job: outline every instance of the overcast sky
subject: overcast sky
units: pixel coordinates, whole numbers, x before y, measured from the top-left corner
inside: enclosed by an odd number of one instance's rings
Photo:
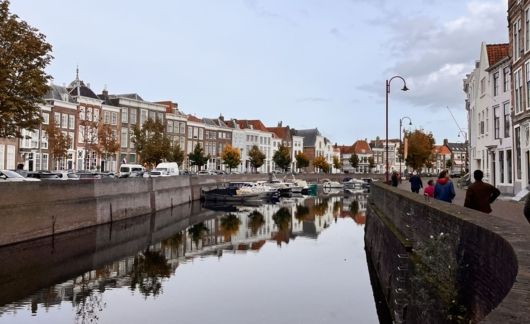
[[[509,39],[506,23],[507,0],[405,0],[194,0],[182,1],[97,0],[83,1],[49,0],[45,1],[11,0],[11,11],[45,34],[52,45],[54,59],[47,70],[57,84],[70,83],[75,77],[75,68],[79,66],[81,79],[99,94],[106,84],[110,93],[137,93],[148,101],[171,100],[177,102],[185,113],[212,118],[222,114],[225,118],[260,119],[268,126],[274,126],[279,122],[297,129],[316,127],[333,142],[350,145],[357,139],[385,137],[385,80],[398,74],[406,79],[410,91],[402,92],[400,79],[392,80],[389,101],[389,137],[397,138],[399,134],[399,118],[406,116],[412,118],[412,128],[422,128],[433,133],[438,143],[447,138],[451,141],[463,141],[457,137],[459,131],[448,110],[452,111],[461,127],[467,127],[462,80],[479,57],[481,43],[504,43]]]

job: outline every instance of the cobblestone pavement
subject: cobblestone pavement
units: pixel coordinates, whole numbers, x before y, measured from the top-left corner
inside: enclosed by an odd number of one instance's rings
[[[527,226],[530,232],[530,225],[527,221],[523,214],[524,201],[518,202],[511,200],[511,197],[505,196],[501,196],[491,205],[492,209],[492,215],[517,222],[523,226]],[[456,180],[453,180],[454,183],[456,195],[455,199],[453,201],[454,204],[462,206],[464,205],[465,195],[465,190],[457,188],[456,184]],[[401,189],[405,190],[410,191],[410,184],[407,180],[403,180],[399,187]],[[425,186],[429,178],[422,178],[424,184]],[[423,190],[420,190],[420,194],[422,194]]]

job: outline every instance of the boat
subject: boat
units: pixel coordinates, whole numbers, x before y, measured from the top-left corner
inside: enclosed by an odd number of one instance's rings
[[[332,181],[332,180],[326,178],[321,180],[322,186],[324,189],[341,188],[341,190],[344,186],[340,183],[336,181]]]
[[[241,202],[270,200],[279,199],[279,192],[273,188],[252,182],[230,182],[226,187],[207,190],[202,190],[202,198],[207,201],[228,202]]]

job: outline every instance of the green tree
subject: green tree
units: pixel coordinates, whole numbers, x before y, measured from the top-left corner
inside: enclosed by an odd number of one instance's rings
[[[224,164],[230,169],[235,168],[240,165],[241,162],[240,153],[239,149],[235,148],[230,145],[226,145],[223,150],[224,151],[220,154]]]
[[[297,168],[302,169],[308,167],[310,163],[309,159],[306,156],[302,151],[301,151],[297,153],[295,157],[297,165]]]
[[[339,158],[340,157],[334,156],[333,157],[333,165],[335,169],[339,169],[340,170],[342,168],[342,164]]]
[[[258,231],[262,226],[266,224],[265,218],[264,217],[259,211],[255,210],[247,217],[249,217],[248,226],[250,230],[251,228],[252,235],[256,235]]]
[[[405,138],[408,142],[408,149],[406,161],[409,166],[413,168],[413,170],[418,170],[422,167],[427,164],[432,154],[432,150],[435,142],[432,133],[427,134],[421,130],[415,130],[415,131],[408,133]]]
[[[57,126],[56,122],[50,122],[46,128],[46,132],[48,140],[48,150],[51,157],[52,163],[50,167],[51,169],[55,169],[58,161],[62,159],[67,157],[68,148],[69,148],[71,144],[71,140],[69,136],[65,135]]]
[[[278,150],[274,153],[273,157],[273,161],[276,163],[277,167],[281,168],[282,170],[287,171],[290,165],[291,161],[290,152],[288,148],[282,144],[278,147]]]
[[[53,58],[50,53],[52,46],[45,41],[46,37],[17,16],[9,12],[9,0],[0,0],[0,137],[21,137],[21,129],[35,130],[42,121],[39,110],[39,103],[43,103],[43,97],[49,89],[47,82],[52,78],[43,71]]]
[[[179,167],[183,165],[182,164],[184,160],[185,154],[179,144],[174,143],[171,147],[170,150],[169,154],[168,161],[172,162],[176,162],[179,166]]]
[[[253,145],[248,154],[250,159],[250,163],[254,169],[255,170],[262,166],[264,164],[266,156],[263,152],[260,151],[257,145]]]
[[[231,241],[231,237],[236,234],[239,230],[239,227],[241,223],[241,221],[236,215],[232,214],[228,214],[220,219],[220,231],[223,236],[225,241]]]
[[[357,169],[359,164],[359,158],[357,154],[353,153],[349,159],[349,161],[351,165],[354,169]]]
[[[368,162],[370,171],[372,171],[375,166],[375,161],[373,157],[374,156],[370,156],[368,159]]]
[[[330,167],[329,163],[326,160],[323,156],[317,156],[313,161],[313,166],[317,168],[323,172],[327,173],[329,171]]]
[[[161,161],[169,158],[171,145],[170,139],[165,135],[164,131],[165,129],[163,124],[158,119],[154,120],[150,118],[146,121],[145,121],[142,128],[137,125],[133,125],[133,134],[132,141],[135,145],[136,153],[139,155],[142,162],[152,165],[156,165]]]
[[[190,165],[194,165],[198,166],[199,170],[207,163],[210,158],[210,155],[205,156],[204,151],[202,147],[199,143],[197,143],[193,151],[194,152],[189,153],[188,156],[190,163]]]

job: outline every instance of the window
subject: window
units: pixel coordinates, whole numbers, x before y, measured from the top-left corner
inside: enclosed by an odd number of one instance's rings
[[[506,158],[507,176],[507,182],[511,184],[512,182],[512,152],[511,150],[507,150],[506,153]]]
[[[117,125],[117,114],[116,112],[112,112],[111,115],[111,124],[113,125]]]
[[[61,128],[68,128],[68,115],[66,114],[62,114],[61,123]]]
[[[129,147],[131,148],[135,148],[135,146],[133,140],[132,140],[134,136],[134,132],[132,126],[131,129],[129,131]]]
[[[496,139],[500,138],[500,119],[499,106],[497,106],[493,108],[494,114],[494,138]]]
[[[515,130],[515,171],[516,179],[521,179],[521,132],[521,128],[517,127]]]
[[[520,20],[517,20],[513,25],[513,54],[514,62],[518,60],[519,59],[521,54],[520,51],[520,30],[521,26]]]
[[[486,119],[485,124],[486,129],[485,131],[487,135],[489,132],[489,110],[490,109],[486,108],[486,116],[485,114]]]
[[[135,109],[131,109],[130,112],[130,124],[136,124],[137,122],[137,110]]]
[[[525,51],[526,51],[530,50],[530,18],[529,16],[530,12],[530,8],[527,8],[525,11]]]
[[[143,108],[140,112],[140,126],[144,126],[143,125],[148,118],[148,111],[144,109]]]
[[[504,138],[509,138],[510,136],[510,127],[511,129],[510,120],[510,111],[509,102],[505,102],[503,105],[504,113]]]
[[[124,123],[128,123],[128,108],[121,108],[121,122]]]
[[[128,146],[128,128],[124,127],[122,127],[121,130],[121,139],[120,137],[121,144],[121,148],[127,148]]]
[[[497,96],[498,95],[499,81],[499,72],[497,71],[493,76],[493,96]]]
[[[54,123],[58,126],[60,127],[61,119],[61,114],[57,112],[55,112],[54,115]]]
[[[499,159],[498,164],[499,162],[499,167],[500,183],[504,183],[505,178],[504,175],[504,151],[499,151]]]
[[[173,132],[177,134],[180,133],[179,126],[179,122],[175,121],[174,123],[173,121]]]
[[[95,108],[93,110],[93,121],[95,122],[99,122],[99,116],[100,110]]]
[[[93,120],[92,108],[88,107],[86,110],[86,120],[91,121]]]
[[[185,134],[186,126],[187,125],[183,122],[181,122],[180,125],[180,132],[181,134]]]
[[[169,133],[173,133],[173,121],[169,121],[168,119],[167,124],[167,132]]]
[[[68,128],[71,129],[75,129],[75,116],[73,115],[68,115],[68,120],[69,118],[68,124]]]
[[[188,138],[191,139],[193,135],[193,128],[192,126],[188,126]]]
[[[505,67],[503,70],[503,91],[504,93],[508,91],[509,87],[510,70],[509,67]]]
[[[81,120],[85,120],[86,115],[85,108],[86,107],[81,106],[79,109],[79,119]]]
[[[110,118],[111,120],[110,113],[109,111],[108,111],[104,111],[104,123],[106,124],[110,124]]]
[[[485,93],[485,77],[483,77],[480,82],[480,93],[483,94]]]
[[[49,113],[42,113],[43,120],[43,124],[47,125],[48,123],[49,125]]]
[[[515,101],[514,105],[515,111],[516,114],[522,111],[522,89],[521,74],[522,70],[520,69],[514,73],[515,82],[514,87],[514,95]]]
[[[530,61],[525,63],[526,82],[526,105],[528,108],[528,106],[530,102]]]

